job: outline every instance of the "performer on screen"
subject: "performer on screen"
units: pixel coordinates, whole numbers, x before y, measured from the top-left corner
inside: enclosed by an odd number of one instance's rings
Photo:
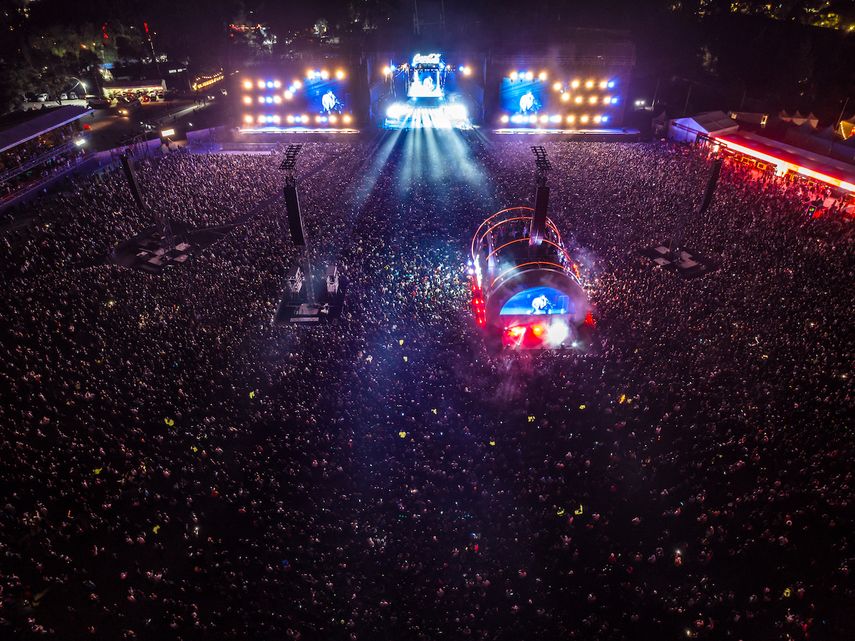
[[[529,313],[533,315],[548,314],[553,306],[546,295],[541,295],[536,297],[532,301],[532,307]]]

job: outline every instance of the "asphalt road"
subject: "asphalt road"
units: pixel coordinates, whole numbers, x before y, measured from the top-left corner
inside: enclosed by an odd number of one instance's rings
[[[189,100],[169,100],[164,102],[142,104],[137,110],[128,116],[119,115],[116,108],[95,110],[91,116],[83,119],[82,124],[89,126],[88,135],[90,150],[99,151],[113,148],[126,144],[135,136],[142,134],[145,130],[143,123],[153,126],[148,139],[156,137],[160,128],[177,126],[186,127],[193,122],[194,115],[201,117],[209,115],[205,112],[217,110],[220,106],[215,101],[204,106]]]

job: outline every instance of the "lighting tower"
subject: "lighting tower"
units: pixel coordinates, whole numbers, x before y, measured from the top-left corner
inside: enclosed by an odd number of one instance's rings
[[[315,304],[315,298],[312,268],[307,240],[303,224],[297,188],[296,168],[297,158],[303,146],[302,144],[289,144],[285,150],[283,159],[279,168],[285,172],[284,196],[289,227],[292,239],[295,245],[303,248],[303,259],[306,276],[308,300],[309,304]]]
[[[540,246],[542,242],[546,223],[549,195],[549,188],[547,184],[548,173],[552,168],[551,163],[543,146],[532,146],[531,150],[535,157],[536,175],[536,192],[534,214],[532,218],[529,240],[529,246],[534,247]]]

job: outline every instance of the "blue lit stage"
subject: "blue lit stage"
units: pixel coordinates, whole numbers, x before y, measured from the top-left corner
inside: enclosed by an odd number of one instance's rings
[[[387,129],[473,129],[473,114],[480,113],[483,92],[470,64],[454,64],[446,61],[442,53],[415,53],[408,62],[400,63],[390,61],[382,66],[383,83],[372,88],[372,113],[382,116],[381,125]]]

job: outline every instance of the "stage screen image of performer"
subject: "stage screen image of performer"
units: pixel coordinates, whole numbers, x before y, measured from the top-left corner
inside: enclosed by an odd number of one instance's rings
[[[551,315],[572,313],[572,306],[569,297],[556,289],[549,287],[533,287],[522,291],[515,294],[505,303],[500,311],[500,315]]]
[[[535,115],[543,109],[545,75],[532,72],[514,72],[503,78],[501,89],[501,99],[503,111],[509,114],[522,116]]]
[[[342,73],[338,76],[331,74],[324,74],[328,77],[324,77],[319,73],[315,74],[309,73],[305,81],[305,96],[308,103],[308,109],[311,113],[326,116],[333,114],[342,114],[347,108],[348,97],[347,92],[346,76]]]

